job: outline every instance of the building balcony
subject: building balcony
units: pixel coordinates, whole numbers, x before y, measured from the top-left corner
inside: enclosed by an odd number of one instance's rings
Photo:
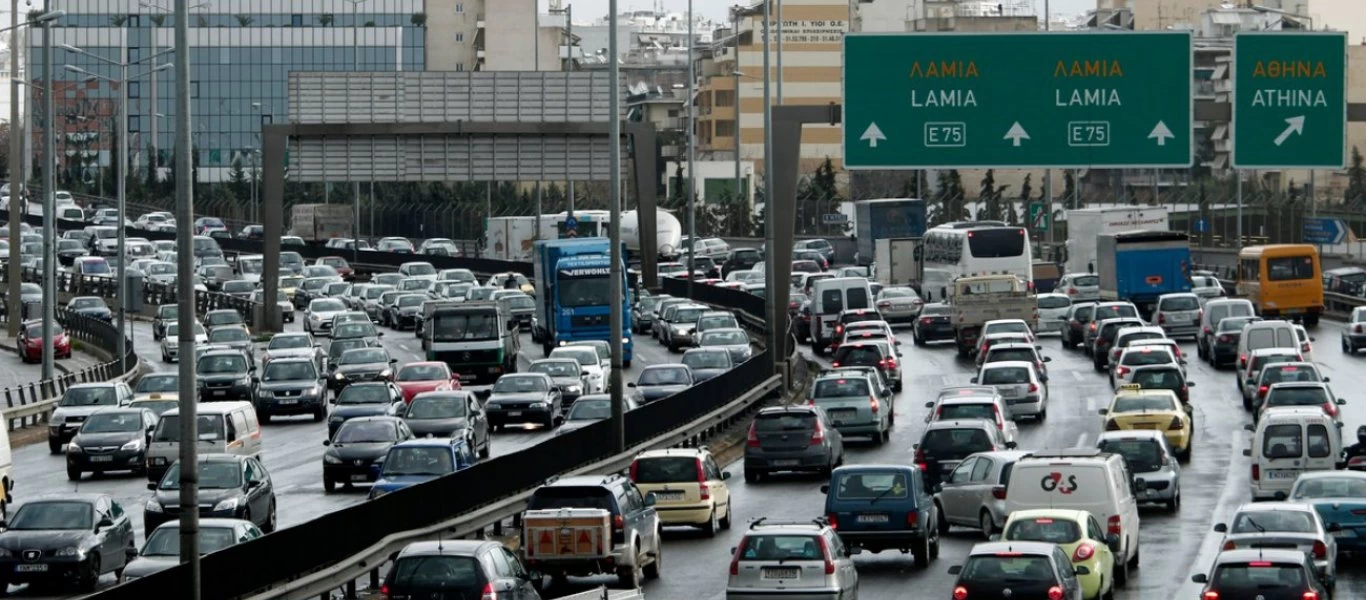
[[[483,14],[476,14],[476,28],[480,30],[485,29],[485,18]]]

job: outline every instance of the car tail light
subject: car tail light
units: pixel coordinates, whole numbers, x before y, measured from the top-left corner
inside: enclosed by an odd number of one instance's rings
[[[932,319],[928,317],[922,317],[919,322],[923,325],[929,325],[932,323]],[[1358,331],[1360,328],[1360,326],[1358,326]]]
[[[1001,485],[997,485],[992,487],[991,493],[993,497],[998,500],[1005,500],[1007,497],[1007,490],[1006,486]]]
[[[615,515],[613,518],[613,525],[614,529],[619,530],[624,529],[624,521],[622,515]]]
[[[1092,322],[1089,326],[1089,330],[1093,332],[1096,331],[1097,327],[1096,323]]]
[[[809,440],[809,445],[814,446],[822,444],[824,442],[826,435],[823,426],[818,419],[815,423],[815,427]]]
[[[1261,385],[1263,386],[1259,386],[1257,394],[1258,398],[1264,398],[1269,390],[1269,386],[1265,385]]]
[[[1216,339],[1221,343],[1232,343],[1232,337],[1228,335],[1221,335]]]
[[[1178,416],[1174,416],[1168,426],[1168,430],[1180,430],[1183,426],[1182,419]]]
[[[1196,322],[1203,321],[1203,309],[1201,309],[1197,312],[1197,315]]]
[[[968,591],[965,586],[956,586],[953,591],[952,596],[953,600],[967,600],[969,596]]]
[[[830,548],[825,536],[820,536],[819,538],[824,564],[824,571],[826,575],[833,575],[835,572],[835,565]]]
[[[1313,555],[1315,559],[1320,560],[1327,558],[1327,549],[1325,544],[1321,541],[1315,541],[1312,550]]]
[[[997,426],[999,431],[1004,431],[1004,423],[1002,415],[1000,410],[998,406],[993,405],[993,409],[995,420]]]
[[[388,585],[382,585],[380,589],[380,593],[383,599],[384,600],[390,600],[391,596],[390,595],[390,590]]]
[[[1158,313],[1157,323],[1160,325],[1165,323],[1166,322],[1166,318],[1164,313]]]
[[[892,306],[890,302],[887,302],[883,301],[885,302],[880,302],[877,304],[878,308],[883,309],[888,309]]]
[[[1310,345],[1307,341],[1301,345],[1301,351],[1304,352],[1309,352],[1310,350]]]
[[[1260,470],[1259,465],[1253,464],[1251,467],[1251,479],[1254,481],[1258,481],[1260,478]]]
[[[837,368],[841,367],[840,366],[840,364],[838,361],[834,361],[833,363],[832,361],[832,367]]]
[[[1189,404],[1189,387],[1183,384],[1183,385],[1179,392],[1179,396],[1181,401],[1186,404]]]
[[[897,368],[897,363],[894,358],[889,358],[882,360],[883,364],[886,368],[893,369]]]
[[[1038,391],[1038,385],[1034,383],[1030,383],[1029,385],[1028,392],[1030,393],[1034,393]]]
[[[1116,368],[1116,376],[1121,377],[1127,376],[1130,370],[1128,367],[1120,366]]]
[[[1354,326],[1354,333],[1359,333],[1357,334],[1363,333],[1363,326],[1360,324],[1358,324]]]
[[[703,461],[699,458],[696,462],[696,472],[700,493],[700,500],[705,501],[710,499],[710,492]]]
[[[1064,594],[1062,587],[1055,585],[1048,589],[1048,600],[1063,600]]]
[[[1326,415],[1330,417],[1336,417],[1338,413],[1338,409],[1335,403],[1330,401],[1323,404],[1323,409]]]
[[[1079,291],[1075,288],[1067,288],[1067,293],[1069,296],[1076,295]]]
[[[730,565],[730,576],[738,575],[738,570],[739,560],[746,550],[746,539],[743,538],[737,546]]]
[[[498,600],[497,592],[494,589],[492,583],[485,583],[480,600]]]
[[[1239,364],[1240,368],[1246,367],[1247,363],[1247,354],[1245,353],[1240,355],[1239,360]]]
[[[748,447],[756,448],[760,447],[760,442],[757,433],[756,424],[752,422],[747,434],[747,439],[746,443]]]
[[[1076,549],[1072,557],[1073,562],[1082,562],[1091,558],[1094,554],[1094,546],[1088,543],[1081,543]]]
[[[633,461],[629,469],[629,477],[633,482],[637,480],[638,466],[638,461]]]
[[[915,453],[914,461],[919,469],[924,473],[928,471],[928,466],[923,449],[917,449]]]
[[[1236,544],[1232,541],[1226,541],[1223,546],[1223,550],[1232,550],[1236,549]]]
[[[1203,327],[1203,333],[1207,335],[1212,333],[1212,328],[1208,326]]]
[[[879,403],[875,397],[870,397],[870,408],[871,412],[875,414],[879,413],[880,409]]]
[[[1116,535],[1117,536],[1122,536],[1123,531],[1121,521],[1119,515],[1112,515],[1107,520],[1107,533]]]
[[[1219,592],[1215,591],[1207,591],[1202,594],[1201,600],[1220,600],[1220,596]]]
[[[834,336],[838,336],[843,333],[844,327],[841,323],[840,325],[836,325],[834,329]]]
[[[831,512],[826,514],[826,519],[828,523],[831,528],[837,530],[838,528],[838,518],[837,513]]]
[[[1319,600],[1320,597],[1317,591],[1311,591],[1307,591],[1302,594],[1302,600]]]

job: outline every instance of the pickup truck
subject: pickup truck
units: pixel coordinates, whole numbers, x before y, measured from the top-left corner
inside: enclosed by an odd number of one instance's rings
[[[642,576],[652,579],[659,577],[661,562],[661,526],[655,507],[654,495],[643,495],[631,480],[619,474],[565,477],[538,488],[528,501],[528,509],[524,512],[520,552],[528,566],[550,576],[560,585],[569,576],[616,575],[622,589],[640,588]]]
[[[975,351],[981,329],[989,321],[1001,319],[1020,319],[1028,322],[1032,330],[1037,330],[1038,314],[1037,297],[1027,284],[1013,275],[987,275],[983,276],[961,277],[954,281],[955,291],[950,302],[950,319],[959,356],[967,356]]]

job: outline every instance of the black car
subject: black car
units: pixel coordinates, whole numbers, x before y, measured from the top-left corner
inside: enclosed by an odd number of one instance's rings
[[[495,432],[511,423],[540,423],[551,429],[562,421],[561,410],[562,398],[550,376],[540,373],[514,373],[501,376],[494,385],[484,407],[490,428]]]
[[[393,303],[386,307],[386,315],[381,319],[391,327],[397,330],[416,327],[422,305],[428,298],[425,294],[411,293],[398,296]]]
[[[539,573],[528,568],[517,555],[511,552],[499,542],[484,540],[445,540],[412,542],[396,555],[384,580],[383,588],[391,598],[511,598],[527,600],[538,600],[542,579]],[[446,575],[435,584],[430,573],[446,573],[459,575]]]
[[[159,341],[165,336],[167,326],[171,323],[178,321],[178,305],[174,304],[164,304],[156,307],[156,311],[153,323],[153,335],[155,341]]]
[[[631,306],[631,322],[634,333],[646,333],[651,331],[655,316],[654,310],[658,302],[671,298],[670,296],[664,295],[659,295],[655,296],[640,296],[636,302]]]
[[[242,400],[249,401],[253,400],[255,383],[254,376],[255,368],[241,352],[229,349],[207,351],[196,360],[196,369],[200,401]]]
[[[88,251],[82,241],[75,239],[59,239],[57,243],[56,251],[59,263],[64,266],[71,266],[75,258],[88,255]]]
[[[361,347],[344,351],[336,361],[329,364],[328,388],[339,392],[353,383],[391,380],[393,373],[393,367],[397,362],[384,348]]]
[[[721,273],[722,277],[728,276],[731,272],[739,270],[749,270],[764,259],[762,254],[758,249],[750,248],[736,248],[731,251],[730,257],[721,265]]]
[[[403,407],[400,415],[416,437],[464,439],[472,450],[476,451],[481,458],[488,458],[491,453],[488,421],[478,401],[471,392],[457,390],[445,390],[419,393]]]
[[[203,322],[204,326],[210,331],[218,327],[235,325],[245,327],[246,324],[241,314],[236,309],[217,309],[209,311],[204,315]]]
[[[148,536],[136,559],[129,563],[124,574],[124,581],[136,580],[176,566],[180,563],[180,536],[179,523],[173,520],[159,527]],[[221,550],[233,545],[260,537],[264,534],[254,524],[238,519],[204,519],[199,522],[198,542],[201,556]]]
[[[699,383],[715,377],[731,369],[734,365],[729,351],[724,348],[696,348],[685,351],[681,363],[689,368],[695,380]]]
[[[94,296],[83,296],[74,298],[66,306],[67,310],[76,314],[109,322],[112,322],[112,313],[103,298]]]
[[[1330,591],[1320,579],[1313,559],[1309,553],[1288,547],[1225,550],[1216,555],[1210,574],[1200,573],[1192,576],[1193,583],[1204,584],[1200,597],[1215,600],[1222,598],[1255,598],[1265,600],[1294,600],[1325,599],[1330,597]]]
[[[566,406],[572,405],[578,398],[584,394],[586,387],[580,364],[575,359],[563,358],[548,358],[534,361],[527,367],[527,372],[545,374],[552,379],[556,388],[560,391],[562,403]]]
[[[84,472],[102,473],[110,471],[129,471],[140,474],[145,471],[145,456],[151,433],[157,423],[157,415],[147,408],[106,408],[91,414],[66,448],[67,474],[70,480],[78,481]]]
[[[329,343],[328,348],[327,355],[329,363],[336,363],[345,352],[355,349],[368,348],[372,346],[363,338],[354,338],[343,340],[334,340]]]
[[[371,416],[395,415],[402,407],[398,405],[403,401],[402,392],[393,383],[384,381],[363,382],[350,385],[341,391],[333,401],[333,405],[328,420],[328,436],[332,437],[340,426],[350,419]]]
[[[239,235],[239,239],[250,240],[264,240],[264,226],[254,224],[245,226],[240,232]]]
[[[277,524],[276,500],[270,476],[258,458],[228,454],[205,454],[198,457],[198,490],[196,501],[200,518],[232,518],[250,521],[267,533],[274,531]],[[171,466],[157,483],[147,483],[153,494],[144,507],[144,536],[148,535],[162,523],[177,519],[180,512],[180,474],[181,464],[178,460]]]
[[[950,319],[951,311],[949,305],[942,303],[931,303],[924,306],[919,316],[914,322],[912,328],[914,344],[922,346],[929,342],[954,339],[954,333]]]
[[[649,366],[642,370],[636,382],[628,383],[628,387],[635,388],[638,392],[642,404],[653,402],[679,392],[693,386],[696,382],[689,367],[679,364],[661,364]]]
[[[261,423],[269,423],[274,416],[308,414],[312,415],[314,421],[321,421],[327,413],[327,388],[323,377],[313,360],[305,358],[278,358],[265,365],[258,383],[255,407]]]
[[[378,476],[377,461],[385,456],[392,445],[414,438],[414,434],[402,420],[393,416],[366,416],[349,419],[323,443],[327,447],[323,459],[323,482],[325,491],[332,492],[338,483],[350,489],[354,483],[367,483],[375,481]]]
[[[1230,317],[1222,319],[1218,322],[1208,354],[1211,364],[1216,368],[1235,363],[1238,357],[1238,350],[1243,329],[1252,322],[1260,321],[1261,317],[1250,316],[1246,317]]]
[[[963,591],[962,598],[997,598],[1082,600],[1082,588],[1077,576],[1090,574],[1085,566],[1074,567],[1068,555],[1057,544],[1029,541],[999,541],[978,544],[972,548],[964,564],[951,567],[949,573],[958,576],[953,589]]]
[[[24,503],[4,525],[0,540],[0,590],[11,584],[75,584],[85,592],[94,590],[102,573],[120,573],[136,554],[135,535],[129,517],[122,505],[107,494],[81,493],[65,493],[59,496],[43,497]]]

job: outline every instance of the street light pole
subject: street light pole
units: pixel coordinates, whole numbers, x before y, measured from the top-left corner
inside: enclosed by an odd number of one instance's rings
[[[773,1],[765,0],[763,12],[764,23],[763,64],[764,75],[763,86],[764,159],[765,209],[764,213],[765,232],[766,292],[767,313],[771,319],[776,319],[780,307],[775,301],[780,291],[779,284],[786,286],[787,282],[778,282],[773,274],[777,272],[775,259],[776,229],[776,221],[773,179],[772,113],[770,51],[772,36],[767,34],[771,28],[770,7]],[[775,371],[784,359],[777,350],[782,345],[786,332],[780,332],[770,326],[768,345],[770,349],[771,363]]]
[[[624,321],[621,303],[625,296],[621,241],[621,210],[622,206],[621,177],[620,60],[618,49],[618,0],[609,0],[609,138],[610,142],[609,151],[609,240],[610,244],[609,297],[618,304],[612,307],[609,314],[609,323],[611,350],[609,385],[612,430],[610,447],[616,452],[624,451],[625,443],[622,378]]]
[[[361,29],[357,26],[359,4],[366,0],[346,0],[353,6],[353,71],[359,71],[359,49],[358,40]],[[359,240],[360,234],[360,181],[353,179],[353,240]],[[359,242],[352,243],[353,256],[352,263],[359,261]]]
[[[177,212],[177,236],[181,242],[177,246],[177,290],[179,347],[184,356],[194,356],[195,340],[195,292],[192,269],[194,263],[193,244],[189,243],[193,238],[192,143],[190,87],[190,49],[188,41],[189,0],[176,0],[174,46],[178,54],[175,63],[176,102],[175,189]],[[180,506],[196,506],[199,484],[197,446],[193,441],[198,439],[196,372],[191,361],[181,360],[179,368],[180,439],[190,442],[180,444]],[[195,510],[182,510],[179,521],[180,545],[180,562],[187,566],[186,581],[188,589],[174,595],[189,600],[200,600],[199,512]]]
[[[697,241],[695,225],[695,127],[696,113],[695,98],[694,23],[693,0],[688,0],[688,9],[687,13],[688,25],[687,31],[688,39],[687,51],[688,71],[687,100],[685,104],[687,111],[687,150],[688,174],[686,186],[687,200],[687,227],[688,231],[687,258],[687,296],[693,298],[696,274],[695,255],[695,248]]]
[[[42,170],[44,200],[43,217],[43,284],[42,359],[41,379],[50,381],[54,379],[54,324],[57,295],[55,282],[56,272],[55,240],[57,236],[55,224],[56,220],[55,195],[56,146],[54,96],[56,89],[53,80],[53,47],[51,31],[51,20],[43,22],[43,81],[46,87],[44,95],[44,166]],[[45,9],[51,8],[51,0],[45,3]],[[18,248],[11,248],[13,254]]]

